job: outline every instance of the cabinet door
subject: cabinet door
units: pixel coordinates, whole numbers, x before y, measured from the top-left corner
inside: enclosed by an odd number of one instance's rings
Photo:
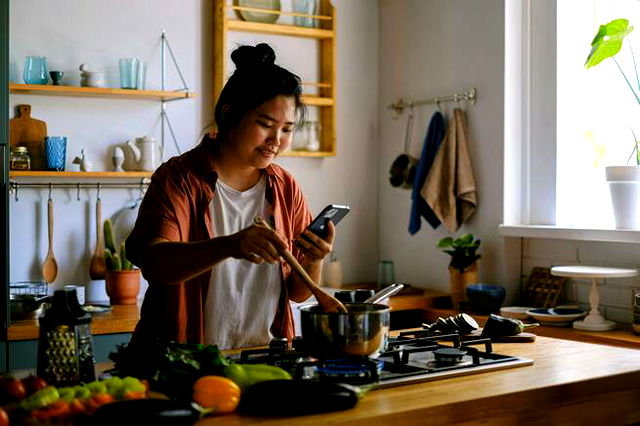
[[[4,307],[1,320],[0,341],[6,341],[9,318],[9,302],[8,298],[9,286],[9,235],[8,182],[8,140],[8,124],[9,110],[8,87],[8,76],[9,68],[8,64],[9,34],[9,1],[0,1],[0,159],[2,163],[2,174],[0,178],[0,220],[2,224],[0,228],[0,244],[2,244],[2,252],[0,258],[0,306]],[[0,366],[0,370],[7,368],[4,364]]]

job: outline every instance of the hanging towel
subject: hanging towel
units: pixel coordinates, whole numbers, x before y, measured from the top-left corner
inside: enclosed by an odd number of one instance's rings
[[[429,174],[420,192],[437,217],[445,226],[449,232],[454,233],[475,211],[477,204],[477,197],[475,181],[467,147],[468,129],[465,115],[461,109],[457,108],[453,110],[453,118],[448,126],[444,140],[441,147],[438,151]]]
[[[424,217],[427,221],[434,229],[438,227],[441,222],[433,212],[420,193],[422,187],[432,166],[433,161],[445,135],[445,125],[444,116],[438,110],[432,117],[429,124],[422,151],[417,168],[412,190],[412,204],[410,214],[408,230],[411,235],[417,234],[421,227],[421,217]]]

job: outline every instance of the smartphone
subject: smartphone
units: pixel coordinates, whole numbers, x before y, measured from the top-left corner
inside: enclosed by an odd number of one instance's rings
[[[325,207],[317,217],[310,224],[307,229],[314,233],[320,237],[325,238],[327,234],[326,224],[327,220],[331,220],[335,226],[350,212],[350,206],[332,204]]]

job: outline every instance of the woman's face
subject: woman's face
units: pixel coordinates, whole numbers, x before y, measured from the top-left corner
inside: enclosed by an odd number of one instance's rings
[[[295,118],[295,103],[293,97],[278,96],[265,102],[253,110],[247,113],[236,128],[231,131],[229,135],[228,148],[241,163],[261,169],[266,167],[273,161],[276,156],[288,148],[291,142]]]

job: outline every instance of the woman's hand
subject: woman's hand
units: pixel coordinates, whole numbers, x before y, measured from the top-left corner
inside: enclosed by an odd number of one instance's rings
[[[310,262],[316,262],[321,261],[331,252],[335,234],[335,226],[329,219],[326,227],[327,231],[327,235],[325,239],[323,239],[314,233],[308,230],[306,230],[296,238],[295,242],[297,246],[305,256],[305,261]]]
[[[232,246],[232,257],[240,259],[245,259],[253,263],[260,264],[264,262],[275,263],[282,261],[278,251],[287,248],[287,244],[281,236],[272,230],[265,227],[254,224],[235,234],[228,236]]]

